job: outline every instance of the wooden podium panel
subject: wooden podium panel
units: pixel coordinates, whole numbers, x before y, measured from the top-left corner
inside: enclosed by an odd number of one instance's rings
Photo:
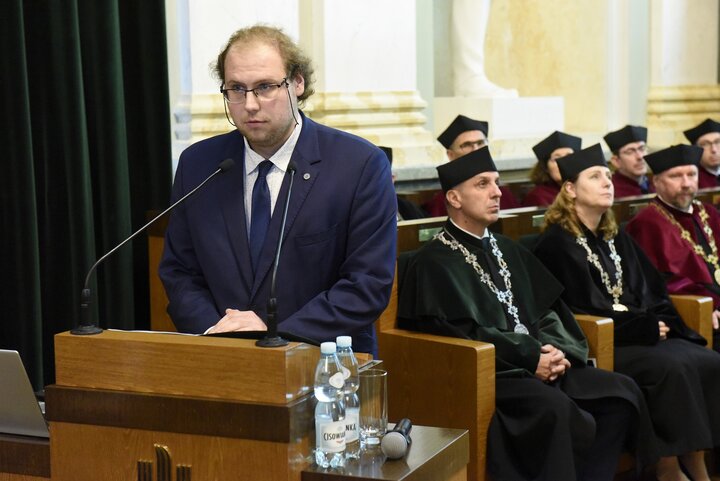
[[[305,395],[312,390],[314,369],[319,357],[319,348],[295,342],[280,348],[256,348],[254,340],[125,331],[106,331],[95,336],[77,336],[67,333],[55,335],[56,367],[56,384],[65,386],[214,398],[275,404],[282,404]]]
[[[299,480],[301,470],[308,465],[305,457],[311,452],[307,437],[288,443],[226,438],[215,436],[206,436],[66,423],[53,423],[51,431],[52,442],[51,451],[53,481],[85,481],[134,481],[138,479],[138,463],[144,463],[152,473],[155,481],[155,473],[159,464],[163,462],[156,449],[156,445],[167,447],[167,464],[171,473],[167,481],[175,481],[178,467],[184,466],[190,472],[192,480]]]
[[[50,451],[48,439],[12,435],[0,434],[0,481],[47,481],[50,477]]]
[[[106,331],[96,336],[76,336],[66,333],[55,335],[56,385],[46,387],[46,416],[50,424],[50,454],[52,479],[59,481],[129,480],[154,481],[256,479],[299,481],[301,469],[307,466],[314,441],[314,399],[312,395],[314,370],[319,357],[319,348],[301,343],[270,349],[256,347],[253,340],[141,332]],[[163,476],[156,475],[157,466],[162,466]],[[185,469],[183,476],[175,473]]]

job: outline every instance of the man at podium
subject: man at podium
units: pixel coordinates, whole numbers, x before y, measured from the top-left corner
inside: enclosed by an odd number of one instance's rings
[[[201,333],[266,330],[267,305],[275,278],[279,330],[319,341],[335,339],[338,334],[351,335],[357,351],[377,352],[373,323],[388,303],[394,272],[396,244],[396,202],[389,164],[381,150],[363,139],[313,122],[298,109],[313,92],[313,69],[310,60],[284,32],[272,27],[252,26],[233,33],[214,65],[229,122],[236,127],[233,131],[198,142],[181,154],[171,197],[178,199],[212,173],[224,159],[233,158],[236,165],[174,211],[166,232],[165,247],[159,271],[169,299],[168,312],[179,331]],[[279,239],[283,239],[276,276],[273,272]]]

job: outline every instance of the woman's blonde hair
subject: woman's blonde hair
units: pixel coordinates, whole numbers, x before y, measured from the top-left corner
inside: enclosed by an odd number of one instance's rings
[[[583,235],[581,223],[576,211],[575,200],[571,197],[566,188],[566,184],[572,180],[564,181],[559,192],[554,201],[548,208],[545,214],[544,220],[543,231],[553,224],[557,224],[575,237]],[[606,241],[613,238],[617,235],[618,227],[611,208],[602,214],[597,233],[601,234]],[[578,179],[574,179],[573,183]]]

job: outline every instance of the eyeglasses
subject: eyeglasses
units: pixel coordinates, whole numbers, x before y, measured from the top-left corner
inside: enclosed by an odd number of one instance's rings
[[[278,84],[270,83],[263,83],[252,89],[248,89],[238,86],[228,89],[221,88],[220,90],[227,102],[231,104],[244,104],[246,101],[248,92],[252,92],[259,101],[269,101],[273,100],[277,97],[277,93],[282,86],[290,87],[287,78],[283,78]]]
[[[698,144],[698,146],[704,149],[713,146],[720,149],[720,138],[716,138],[715,140],[711,141],[705,141],[701,143]]]
[[[459,150],[464,151],[476,150],[481,148],[487,146],[488,144],[486,140],[478,140],[476,141],[468,141],[461,144],[458,147]]]
[[[636,155],[638,154],[643,155],[647,154],[648,149],[646,145],[641,145],[641,146],[624,149],[618,152],[619,154],[624,155]]]

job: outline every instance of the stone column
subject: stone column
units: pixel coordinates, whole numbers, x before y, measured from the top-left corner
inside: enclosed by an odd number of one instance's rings
[[[662,148],[675,143],[686,142],[682,131],[695,125],[708,117],[720,119],[720,87],[718,83],[718,28],[719,0],[651,0],[651,85],[648,97],[648,111],[649,145]]]
[[[435,166],[444,160],[442,148],[425,127],[427,121],[424,111],[428,105],[418,92],[416,56],[416,0],[366,0],[362,2],[343,2],[320,0],[299,0],[300,43],[314,60],[317,79],[317,91],[309,100],[304,111],[318,122],[356,134],[376,144],[393,147],[394,167],[398,172],[398,179],[403,180],[403,167]]]

